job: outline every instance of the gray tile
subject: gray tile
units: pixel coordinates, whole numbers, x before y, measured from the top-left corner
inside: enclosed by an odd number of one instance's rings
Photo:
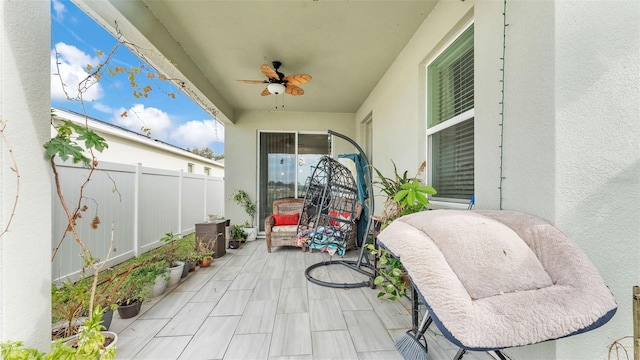
[[[190,274],[185,281],[178,285],[175,291],[196,291],[201,289],[213,275],[213,273],[201,271],[195,271]]]
[[[229,287],[229,290],[252,289],[254,288],[257,282],[260,273],[256,272],[242,272],[238,274]]]
[[[130,324],[127,328],[120,332],[118,332],[117,355],[117,359],[132,359],[167,323],[169,319],[151,319],[149,320],[137,320]]]
[[[194,359],[222,359],[228,347],[240,318],[239,316],[230,316],[226,317],[208,317],[182,353],[179,359],[191,360]]]
[[[275,320],[277,305],[277,300],[252,300],[247,303],[238,326],[236,330],[236,334],[263,333],[271,333],[273,329]]]
[[[348,330],[341,330],[337,331],[328,331],[312,332],[312,338],[314,353],[314,359],[321,360],[358,360],[358,356],[356,352],[350,336]]]
[[[284,287],[281,291],[280,299],[278,303],[278,313],[308,313],[308,301],[307,292],[306,288],[290,288],[284,289]]]
[[[308,313],[297,313],[293,314],[277,314],[272,335],[270,352],[269,357],[280,356],[301,355],[312,354],[311,334]]]
[[[345,330],[347,329],[342,311],[336,298],[330,298],[328,299],[315,299],[309,300],[309,310],[311,327],[311,331]]]
[[[250,257],[245,255],[240,255],[240,253],[236,253],[238,254],[234,254],[234,256],[230,257],[226,265],[227,266],[234,267],[238,266],[241,267],[248,263]]]
[[[375,312],[382,321],[384,325],[387,329],[400,329],[407,330],[412,327],[411,319],[407,315],[407,311],[399,301],[393,301],[386,299],[377,298],[373,296],[369,296],[370,302]],[[375,290],[365,289],[369,291],[373,292]]]
[[[278,300],[280,293],[283,279],[260,279],[256,284],[252,295],[251,300]]]
[[[251,295],[252,290],[228,290],[223,296],[213,310],[210,315],[213,316],[219,316],[242,315],[245,307]]]
[[[283,277],[285,265],[286,256],[282,255],[278,256],[276,253],[272,253],[272,256],[268,258],[264,266],[263,265],[263,270],[260,276],[261,279],[282,279]]]
[[[285,271],[284,274],[282,285],[283,288],[292,288],[299,287],[297,288],[306,287],[307,281],[304,271]]]
[[[259,334],[247,334],[234,336],[224,357],[225,360],[245,360],[249,359],[256,360],[266,360],[268,357],[270,340],[271,340],[271,333],[261,333]]]
[[[343,311],[368,310],[372,310],[373,308],[370,303],[362,288],[348,288],[346,289],[342,289],[336,290],[336,294],[341,307]]]
[[[344,289],[321,286],[305,280],[304,272],[307,266],[330,258],[326,253],[302,253],[299,248],[288,247],[276,248],[270,255],[266,252],[264,240],[258,239],[215,260],[213,266],[197,270],[171,291],[158,298],[145,301],[140,316],[130,319],[121,319],[116,315],[110,328],[119,334],[118,359],[132,359],[137,356],[148,359],[250,359],[293,360],[334,359],[386,360],[403,359],[394,346],[394,339],[400,338],[411,325],[409,300],[403,298],[396,302],[375,298],[378,291],[367,288]],[[430,360],[451,359],[458,349],[433,327],[427,333]],[[331,265],[314,268],[314,276],[328,281],[332,279],[357,279],[362,276],[343,265]],[[471,352],[464,356],[472,360],[491,360],[487,353]],[[354,258],[359,252],[349,251],[345,258]],[[189,294],[193,295],[189,301],[179,301]]]
[[[237,275],[241,272],[242,268],[242,266],[233,266],[229,265],[222,268],[213,275],[212,279],[215,280],[234,280]]]
[[[160,337],[154,338],[136,355],[135,359],[162,360],[173,360],[178,358],[191,339],[191,336],[174,336],[170,337]]]
[[[337,289],[330,287],[318,285],[311,282],[307,280],[307,285],[308,295],[309,299],[318,299],[337,298],[335,291],[342,291],[341,289]]]
[[[388,350],[386,351],[376,351],[362,352],[358,353],[358,359],[361,360],[404,360],[403,356],[396,350]],[[433,360],[445,360],[445,358],[433,358],[429,353],[429,358]]]
[[[254,272],[261,273],[266,263],[266,258],[258,258],[255,256],[251,256],[247,262],[243,267],[241,271],[242,272]]]
[[[344,317],[357,352],[385,350],[391,350],[395,349],[394,342],[380,320],[373,311],[344,311]]]
[[[212,302],[217,303],[222,297],[232,282],[229,280],[211,280],[195,295],[191,298],[190,302]]]
[[[303,257],[295,256],[288,256],[285,265],[285,271],[293,271],[304,272],[307,266],[306,265],[305,260]]]
[[[215,303],[207,302],[203,302],[199,303],[187,303],[165,326],[158,334],[158,336],[171,336],[194,335],[211,312],[215,305]]]
[[[179,312],[190,299],[194,297],[195,292],[183,292],[173,291],[164,297],[150,309],[140,316],[141,319],[164,318],[170,318]]]

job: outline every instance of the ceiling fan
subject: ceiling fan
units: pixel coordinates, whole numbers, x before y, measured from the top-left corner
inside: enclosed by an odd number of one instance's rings
[[[262,91],[261,96],[267,96],[273,94],[277,95],[285,93],[296,96],[304,94],[304,90],[297,85],[300,85],[309,82],[312,77],[306,74],[297,74],[286,76],[277,70],[283,64],[279,61],[273,61],[272,63],[273,67],[266,64],[261,65],[261,72],[269,79],[265,80],[237,80],[241,82],[251,84],[267,84],[266,88]]]

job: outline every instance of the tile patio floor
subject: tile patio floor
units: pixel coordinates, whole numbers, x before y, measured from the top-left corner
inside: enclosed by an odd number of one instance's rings
[[[266,360],[357,359],[361,360],[390,359],[403,359],[394,346],[394,339],[400,338],[411,325],[409,300],[393,301],[376,299],[377,291],[366,287],[351,289],[340,289],[316,285],[306,280],[304,271],[307,267],[329,257],[327,253],[304,253],[298,248],[274,248],[271,254],[267,253],[264,238],[245,243],[239,250],[228,250],[224,256],[215,260],[210,267],[198,269],[159,297],[145,300],[140,315],[130,319],[121,319],[115,314],[110,330],[118,333],[117,359],[229,359]],[[435,360],[452,359],[457,349],[439,334],[429,329],[429,358]],[[354,276],[364,279],[362,275],[340,264],[315,269],[313,276],[318,279],[331,278],[351,282]],[[463,360],[494,359],[486,353],[467,353]],[[349,251],[344,258],[356,258],[358,251]]]

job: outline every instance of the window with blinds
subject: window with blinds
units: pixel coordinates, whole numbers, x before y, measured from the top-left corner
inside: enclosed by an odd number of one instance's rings
[[[474,42],[473,24],[427,67],[427,130],[430,164],[430,183],[439,193],[433,197],[442,200],[469,200],[474,192]]]

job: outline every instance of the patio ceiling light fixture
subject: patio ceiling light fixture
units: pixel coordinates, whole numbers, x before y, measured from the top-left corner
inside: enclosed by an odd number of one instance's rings
[[[286,89],[285,85],[284,85],[280,83],[270,83],[267,85],[267,89],[268,89],[270,93],[275,95],[284,94]]]

